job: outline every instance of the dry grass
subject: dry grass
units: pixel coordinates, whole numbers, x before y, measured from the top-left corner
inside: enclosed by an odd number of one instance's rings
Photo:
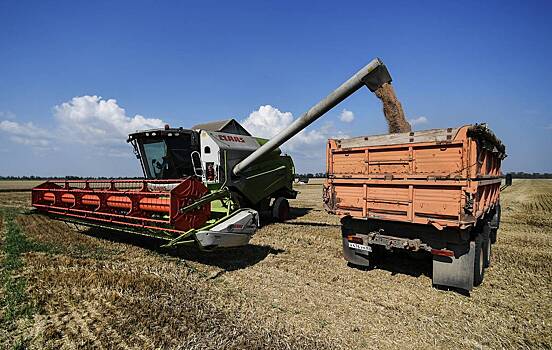
[[[29,296],[38,307],[31,326],[21,326],[16,334],[34,348],[104,347],[263,348],[451,348],[498,347],[515,348],[552,348],[552,236],[551,211],[552,181],[517,180],[503,194],[503,220],[497,244],[493,248],[493,261],[482,286],[475,289],[470,297],[431,288],[431,262],[402,256],[389,256],[375,270],[363,271],[347,267],[341,255],[339,220],[321,210],[321,185],[299,185],[300,196],[294,203],[296,218],[287,223],[267,225],[258,232],[249,248],[203,255],[194,251],[164,252],[149,240],[117,235],[112,239],[105,239],[109,234],[90,231],[88,235],[76,232],[59,223],[34,215],[19,215],[18,223],[29,240],[39,243],[34,251],[25,254],[22,274],[27,280]],[[0,205],[28,205],[24,198],[0,193]]]
[[[42,180],[0,180],[0,191],[5,190],[28,190],[46,181]]]
[[[15,209],[30,208],[31,202],[31,192],[0,192],[0,209],[5,208],[13,208]]]

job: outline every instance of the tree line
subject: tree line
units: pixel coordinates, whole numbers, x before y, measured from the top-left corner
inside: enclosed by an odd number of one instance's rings
[[[535,173],[515,172],[511,172],[508,174],[512,174],[512,178],[529,179],[552,179],[552,173]]]
[[[141,179],[144,177],[92,177],[70,176],[55,176],[51,177],[37,176],[32,175],[30,176],[0,176],[0,180],[4,181],[7,180],[46,180],[50,179],[63,180],[73,180],[94,179],[98,180],[117,179]],[[537,173],[515,172],[510,172],[512,178],[527,179],[552,179],[552,173]],[[296,174],[295,177],[299,179],[322,178],[327,178],[327,173],[320,172],[318,173],[312,173]]]
[[[35,180],[79,180],[92,179],[96,180],[125,179],[141,179],[144,177],[107,177],[103,176],[99,177],[92,177],[70,176],[53,176],[49,177],[41,176],[33,176],[35,175],[27,176],[0,176],[0,181],[12,180],[16,181]]]

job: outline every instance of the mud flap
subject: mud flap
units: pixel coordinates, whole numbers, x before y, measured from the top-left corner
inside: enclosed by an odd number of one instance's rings
[[[370,266],[369,259],[369,252],[361,252],[356,250],[349,247],[349,243],[347,239],[343,237],[343,253],[345,260],[355,265],[363,266],[367,267]]]
[[[434,255],[433,258],[433,284],[436,285],[452,287],[463,289],[470,292],[473,289],[474,277],[475,242],[469,242],[469,249],[467,245],[450,246],[446,248],[455,251],[455,257],[450,257]]]
[[[252,236],[256,231],[259,225],[259,217],[258,212],[252,209],[240,209],[240,210],[225,220],[212,227],[208,230],[204,230],[200,231],[195,234],[197,241],[202,248],[208,250],[216,248],[224,248],[244,246],[248,244]]]

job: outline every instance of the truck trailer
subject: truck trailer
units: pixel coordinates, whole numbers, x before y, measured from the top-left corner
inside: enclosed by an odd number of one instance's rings
[[[486,266],[490,266],[491,246],[495,241],[500,222],[500,191],[502,176],[500,169],[501,162],[506,156],[504,145],[484,123],[453,128],[439,129],[344,139],[330,139],[327,144],[327,169],[328,177],[324,185],[323,200],[326,211],[341,216],[344,258],[351,264],[367,267],[372,264],[377,253],[400,250],[431,254],[433,261],[433,285],[453,287],[469,291],[482,283]]]

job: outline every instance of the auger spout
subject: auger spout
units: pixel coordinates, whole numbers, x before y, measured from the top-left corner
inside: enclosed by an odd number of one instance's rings
[[[383,84],[391,82],[391,77],[387,69],[383,63],[379,58],[375,58],[326,97],[320,101],[289,126],[236,165],[233,169],[234,175],[238,175],[260,158],[276,149],[309,125],[329,111],[338,104],[365,85],[373,92],[377,90]]]

